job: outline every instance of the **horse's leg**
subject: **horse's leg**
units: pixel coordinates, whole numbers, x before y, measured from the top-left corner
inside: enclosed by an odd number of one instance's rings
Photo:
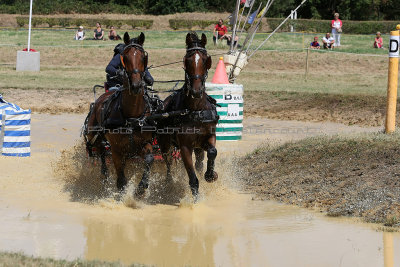
[[[203,166],[204,154],[204,150],[200,148],[195,148],[194,151],[196,160],[195,165],[195,169],[199,172],[197,173],[202,173],[203,171]]]
[[[117,187],[119,191],[119,192],[123,192],[124,189],[127,184],[127,180],[124,174],[124,170],[126,161],[126,159],[122,152],[117,149],[113,149],[113,146],[111,146],[112,150],[112,157],[114,164],[115,169],[117,174]]]
[[[207,169],[204,177],[207,182],[213,182],[217,180],[218,179],[218,175],[214,170],[215,164],[215,160],[217,156],[217,149],[215,148],[216,142],[216,137],[217,136],[213,135],[209,138],[208,137],[206,148],[207,146]]]
[[[92,146],[95,147],[97,152],[100,157],[101,161],[101,174],[104,176],[103,183],[106,184],[109,174],[106,162],[106,150],[102,141],[103,139],[99,136],[98,136]]]
[[[158,140],[162,156],[166,164],[167,171],[166,178],[167,181],[172,181],[172,177],[171,170],[172,161],[171,144],[170,137],[166,136],[162,136],[164,137],[158,137]]]
[[[194,167],[193,166],[192,155],[193,149],[186,146],[181,146],[181,153],[182,159],[184,163],[185,168],[189,177],[189,183],[194,200],[197,201],[199,190],[199,182],[195,173]]]
[[[151,167],[154,161],[154,157],[152,151],[152,145],[149,143],[147,143],[144,148],[144,172],[141,180],[136,190],[136,195],[138,196],[142,196],[145,192],[146,188],[147,190],[149,186],[149,180],[148,182]]]
[[[106,181],[108,178],[108,169],[106,163],[106,152],[105,148],[101,145],[98,147],[101,147],[100,149],[98,148],[99,154],[100,152],[101,164],[101,173],[105,178]]]

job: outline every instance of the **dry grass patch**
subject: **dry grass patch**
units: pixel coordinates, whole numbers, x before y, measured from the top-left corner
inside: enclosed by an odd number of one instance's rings
[[[300,141],[288,143],[278,147],[263,147],[240,159],[238,163],[240,173],[247,174],[242,176],[243,184],[248,191],[255,192],[261,199],[271,199],[310,208],[317,208],[332,216],[347,216],[362,217],[365,221],[384,224],[385,226],[396,227],[400,226],[400,134],[388,135],[377,133],[375,134],[365,134],[342,137],[323,137],[311,138]]]

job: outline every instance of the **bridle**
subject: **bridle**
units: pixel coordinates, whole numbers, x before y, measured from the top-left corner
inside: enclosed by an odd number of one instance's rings
[[[145,80],[144,82],[145,71],[140,71],[139,69],[135,68],[129,72],[126,68],[126,66],[123,59],[123,54],[128,50],[132,48],[134,48],[142,52],[144,56],[143,58],[144,62],[144,69],[146,69],[147,65],[148,58],[148,54],[141,45],[135,43],[131,43],[125,47],[123,53],[120,55],[121,61],[123,67],[124,75],[128,80],[128,86],[129,94],[131,94],[131,83],[132,85],[131,78],[132,74],[140,74],[141,83],[140,84],[140,90],[136,93],[141,93],[142,91],[145,87]]]
[[[204,62],[204,59],[202,59],[204,64],[205,69],[205,73],[202,75],[197,74],[195,75],[190,75],[187,70],[186,65],[184,69],[185,73],[185,78],[187,86],[188,92],[189,94],[189,91],[194,91],[191,81],[193,80],[200,79],[202,84],[200,93],[203,94],[205,90],[205,82],[208,77],[208,70],[206,66],[206,62]],[[192,56],[197,52],[199,52],[208,57],[207,50],[204,48],[196,46],[197,47],[189,48],[186,50],[186,54],[183,60],[185,65],[185,61],[188,57]]]

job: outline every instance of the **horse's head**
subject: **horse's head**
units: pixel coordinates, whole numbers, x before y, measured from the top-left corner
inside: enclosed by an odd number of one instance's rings
[[[124,69],[126,73],[124,81],[124,87],[128,89],[135,94],[142,92],[145,86],[144,78],[145,72],[147,65],[148,60],[148,56],[147,52],[143,48],[143,44],[145,40],[145,36],[143,32],[136,38],[130,39],[129,33],[125,32],[124,37],[125,48],[121,56],[121,61]]]
[[[186,54],[183,59],[184,68],[185,72],[186,92],[187,95],[191,94],[190,95],[195,98],[201,98],[205,90],[205,82],[208,75],[208,71],[211,67],[212,61],[205,48],[207,41],[205,34],[202,34],[201,39],[199,39],[197,34],[193,32],[189,32],[186,37],[186,47],[187,49]]]

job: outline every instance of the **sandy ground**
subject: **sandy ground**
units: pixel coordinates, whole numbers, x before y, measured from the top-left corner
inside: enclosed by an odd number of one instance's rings
[[[380,126],[384,125],[386,108],[386,97],[370,95],[371,96],[361,95],[347,95],[320,93],[272,92],[253,91],[245,93],[244,109],[247,116],[251,116],[264,117],[272,119],[289,120],[314,121],[327,121],[341,123],[349,125],[376,126]],[[400,114],[397,114],[397,120],[400,120]]]

